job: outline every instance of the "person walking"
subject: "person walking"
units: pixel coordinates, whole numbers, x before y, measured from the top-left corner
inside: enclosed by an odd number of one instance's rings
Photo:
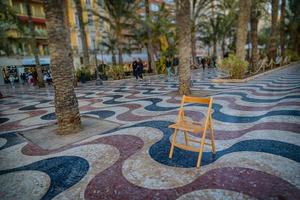
[[[171,67],[172,63],[169,57],[167,57],[166,59],[165,66],[166,64],[167,81],[166,79],[167,83],[170,79],[171,73]]]
[[[30,86],[33,86],[33,76],[30,72],[28,75],[28,82]]]
[[[14,83],[15,79],[12,74],[11,76],[10,74],[9,78],[10,82],[12,88],[14,88]]]
[[[143,70],[144,66],[142,61],[139,57],[137,64],[137,74],[140,79],[143,80]]]
[[[217,58],[218,57],[214,56],[212,58],[212,67],[216,68],[216,64]]]
[[[133,76],[137,77],[136,78],[137,81],[138,79],[138,74],[137,69],[138,65],[136,60],[134,60],[132,64],[133,72]]]
[[[178,76],[178,72],[179,60],[178,56],[175,56],[173,59],[174,74],[176,76]]]
[[[25,73],[21,73],[20,77],[22,82],[22,84],[23,86],[26,82],[26,77]]]
[[[203,70],[205,70],[205,65],[206,61],[204,56],[201,60],[201,62]]]

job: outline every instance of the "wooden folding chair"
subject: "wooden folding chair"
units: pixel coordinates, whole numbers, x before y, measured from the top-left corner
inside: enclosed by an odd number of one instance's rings
[[[169,128],[175,128],[174,132],[172,136],[171,149],[170,148],[169,158],[171,159],[173,155],[174,149],[176,147],[189,151],[198,152],[198,158],[196,167],[199,168],[203,152],[204,145],[208,145],[212,147],[212,151],[215,155],[216,150],[215,149],[214,137],[212,123],[211,108],[212,110],[213,99],[212,97],[208,98],[192,97],[184,95],[182,99],[180,109],[178,114],[178,118],[175,124],[170,125]],[[184,110],[184,103],[191,103],[208,104],[208,109],[207,114],[203,124],[189,120],[185,119]],[[185,144],[177,143],[176,137],[180,129],[184,134]],[[201,134],[202,132],[202,137],[200,141],[199,140],[189,139],[188,132],[196,134]],[[205,143],[207,129],[211,130],[210,131],[210,143]],[[200,148],[196,148],[189,145],[190,142],[200,143]]]

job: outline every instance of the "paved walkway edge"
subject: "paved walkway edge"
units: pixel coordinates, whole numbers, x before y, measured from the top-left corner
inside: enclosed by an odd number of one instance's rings
[[[226,78],[212,79],[213,84],[214,83],[240,83],[247,82],[251,80],[253,80],[261,76],[262,76],[272,73],[272,72],[286,68],[294,64],[299,63],[299,61],[295,61],[297,62],[292,62],[286,65],[276,68],[272,69],[262,73],[252,76],[249,77],[244,79],[224,79]]]

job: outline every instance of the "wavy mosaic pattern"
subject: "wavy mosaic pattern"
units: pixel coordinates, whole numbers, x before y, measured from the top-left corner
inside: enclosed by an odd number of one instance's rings
[[[213,115],[217,153],[212,155],[209,148],[205,149],[200,169],[195,169],[197,154],[175,148],[173,159],[168,158],[172,130],[166,127],[176,120],[180,98],[174,95],[178,84],[176,79],[165,83],[164,76],[148,77],[143,81],[127,80],[107,82],[101,87],[88,83],[76,88],[81,114],[111,121],[122,125],[118,128],[57,149],[44,149],[23,138],[17,131],[32,129],[54,123],[56,119],[53,104],[53,91],[50,87],[45,90],[19,87],[15,91],[3,90],[9,96],[0,100],[0,199],[181,199],[300,199],[300,64],[293,64],[281,70],[247,83],[233,84],[214,84],[210,80],[223,74],[214,69],[192,71],[193,90],[214,96]],[[202,120],[206,111],[203,105],[186,105],[186,115],[193,120]],[[179,136],[179,141],[183,141],[183,137]],[[193,136],[196,140],[198,135]]]

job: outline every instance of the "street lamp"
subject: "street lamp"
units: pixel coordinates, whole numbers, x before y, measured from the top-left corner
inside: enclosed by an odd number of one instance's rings
[[[93,39],[94,49],[95,62],[96,68],[96,83],[97,87],[99,85],[103,85],[103,83],[100,77],[98,68],[97,59],[97,52],[95,39]]]

